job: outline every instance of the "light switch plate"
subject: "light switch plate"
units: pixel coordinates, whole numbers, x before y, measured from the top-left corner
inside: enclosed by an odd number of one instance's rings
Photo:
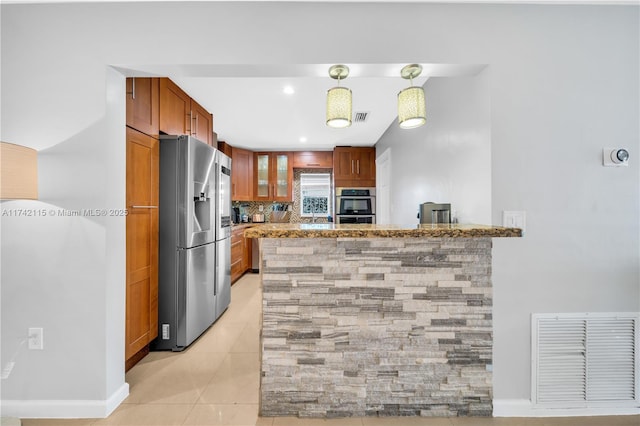
[[[525,231],[526,223],[526,215],[525,211],[503,211],[503,226],[510,228],[520,228],[524,234]]]

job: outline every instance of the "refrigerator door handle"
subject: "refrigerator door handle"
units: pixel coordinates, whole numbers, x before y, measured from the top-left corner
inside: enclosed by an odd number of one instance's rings
[[[217,296],[218,275],[218,265],[219,259],[218,246],[217,241],[213,244],[215,244],[216,248],[214,259],[214,263],[215,271],[213,282],[213,296]]]

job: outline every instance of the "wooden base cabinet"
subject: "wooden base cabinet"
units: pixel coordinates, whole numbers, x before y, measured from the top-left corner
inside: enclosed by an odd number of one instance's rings
[[[158,212],[159,190],[159,140],[127,127],[126,132],[126,205],[128,212],[126,219],[126,326],[125,359],[129,360],[146,347],[158,335]]]
[[[252,268],[252,239],[244,238],[244,231],[247,227],[243,226],[242,227],[234,229],[231,236],[231,282],[233,283],[239,279],[246,272]]]

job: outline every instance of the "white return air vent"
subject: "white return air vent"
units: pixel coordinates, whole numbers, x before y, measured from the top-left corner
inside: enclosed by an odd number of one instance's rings
[[[355,112],[354,115],[353,121],[356,123],[362,122],[366,122],[367,118],[368,118],[369,112]]]
[[[532,319],[532,402],[535,408],[584,408],[608,406],[636,406],[640,405],[639,355],[639,327],[640,317],[639,313],[582,313],[578,314],[533,314]]]

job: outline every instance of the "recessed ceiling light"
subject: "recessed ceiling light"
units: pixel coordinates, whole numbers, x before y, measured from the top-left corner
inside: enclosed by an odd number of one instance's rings
[[[307,142],[307,138],[305,137],[300,137],[299,141],[301,142],[299,143],[305,143]]]
[[[295,93],[295,89],[291,86],[285,86],[283,90],[284,93],[288,95],[290,95]]]

